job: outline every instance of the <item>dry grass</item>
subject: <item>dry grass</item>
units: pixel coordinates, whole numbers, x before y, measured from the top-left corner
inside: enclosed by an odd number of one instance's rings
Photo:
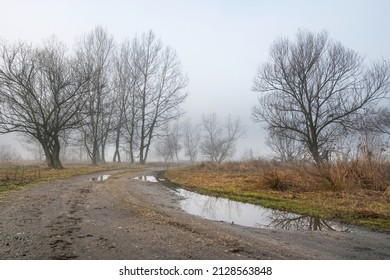
[[[355,161],[349,162],[340,162],[333,164],[325,165],[320,168],[310,163],[290,164],[284,164],[262,160],[254,160],[242,162],[229,162],[219,165],[207,162],[194,166],[170,170],[166,171],[166,176],[171,182],[199,192],[226,197],[247,202],[256,203],[269,207],[322,218],[333,218],[345,222],[363,225],[373,229],[390,231],[390,191],[388,181],[390,174],[384,172],[390,168],[387,164],[369,166],[364,162]]]
[[[9,182],[19,182],[35,180],[36,179],[41,178],[41,173],[42,169],[40,166],[36,165],[11,165],[5,166],[5,165],[1,167],[0,168],[0,182],[6,183]]]
[[[49,169],[46,167],[39,165],[26,165],[22,164],[14,165],[0,165],[0,200],[16,191],[34,184],[44,182],[49,182],[57,180],[64,179],[74,176],[99,172],[110,170],[119,169],[139,168],[139,166],[120,163],[115,164],[113,163],[102,164],[95,166],[87,164],[76,164],[73,163],[69,164],[65,164],[65,169]]]

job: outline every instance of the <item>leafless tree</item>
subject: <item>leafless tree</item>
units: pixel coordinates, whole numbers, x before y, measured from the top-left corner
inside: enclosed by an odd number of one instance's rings
[[[17,161],[21,159],[21,155],[17,152],[15,148],[14,148],[10,145],[6,144],[2,144],[1,146],[0,144],[0,162],[9,164],[11,163],[15,163],[15,161]]]
[[[108,34],[102,27],[96,27],[93,31],[83,37],[78,43],[76,52],[78,65],[81,73],[82,72],[93,76],[89,84],[90,89],[87,95],[87,101],[83,109],[84,117],[84,123],[82,127],[82,135],[84,143],[93,164],[97,164],[100,161],[104,161],[106,143],[109,135],[112,129],[113,108],[113,102],[111,76],[112,62],[114,47],[113,37]]]
[[[149,31],[141,36],[137,37],[133,40],[132,52],[133,66],[132,72],[136,77],[135,93],[137,98],[137,105],[139,109],[137,113],[139,121],[137,125],[137,137],[139,141],[139,162],[142,164],[146,163],[148,154],[152,140],[157,130],[165,125],[170,121],[178,119],[183,113],[179,108],[188,95],[184,91],[188,81],[181,71],[181,65],[175,51],[168,47],[164,48],[160,40],[158,40],[153,32]]]
[[[170,123],[168,125],[168,129],[171,140],[174,156],[176,159],[176,161],[179,161],[179,152],[180,152],[182,148],[181,141],[182,135],[181,133],[179,121],[174,121],[176,122]]]
[[[115,58],[114,77],[114,91],[115,95],[114,100],[115,106],[116,108],[114,116],[114,128],[113,126],[114,134],[114,142],[115,148],[113,158],[113,162],[121,162],[120,149],[120,142],[123,128],[125,124],[125,119],[126,107],[128,103],[127,84],[127,79],[130,75],[126,75],[126,70],[127,68],[125,64],[126,60],[121,57],[126,56],[125,51],[126,51],[125,44],[123,44],[119,54],[117,54]]]
[[[172,162],[173,162],[174,156],[174,152],[170,136],[168,134],[166,137],[160,138],[158,142],[157,141],[156,151],[158,156],[162,157],[165,163]]]
[[[185,155],[189,157],[191,162],[195,162],[197,158],[200,149],[201,133],[201,129],[199,125],[194,125],[192,124],[190,119],[187,119],[182,125],[182,144],[185,151]]]
[[[23,135],[23,136],[20,142],[23,148],[30,153],[33,159],[34,160],[40,163],[44,163],[45,161],[45,155],[43,151],[42,146],[36,139],[28,135]]]
[[[7,44],[2,44],[0,52],[0,133],[17,132],[36,139],[42,147],[45,154],[48,167],[53,168],[63,168],[60,159],[60,139],[64,131],[77,127],[80,123],[80,113],[84,105],[84,98],[87,90],[86,85],[90,81],[90,76],[81,74],[75,66],[74,61],[66,55],[66,47],[53,37],[40,47],[34,47],[25,43]]]
[[[288,135],[293,140],[301,143],[308,151],[314,161],[318,164],[328,160],[330,150],[334,143],[348,131],[350,124],[355,122],[380,99],[388,92],[390,79],[389,63],[385,61],[374,63],[369,67],[364,64],[363,58],[353,51],[344,47],[339,43],[331,41],[326,32],[316,34],[305,31],[298,31],[295,43],[285,39],[276,40],[270,50],[271,62],[265,64],[260,67],[254,81],[253,90],[262,94],[259,100],[259,104],[253,108],[253,117],[255,121],[264,122],[268,128],[274,132]]]
[[[202,154],[209,158],[209,160],[219,163],[223,162],[226,159],[233,156],[236,142],[245,134],[245,129],[240,119],[239,118],[233,119],[229,116],[224,123],[219,122],[215,113],[203,116],[202,124],[204,132],[203,139],[200,147]]]
[[[283,134],[269,130],[269,136],[266,143],[270,148],[276,155],[276,159],[285,162],[290,162],[303,159],[307,157],[307,152],[304,146],[299,142],[294,139],[288,135],[288,131],[283,131]]]
[[[157,153],[163,158],[165,162],[172,162],[176,157],[176,161],[180,160],[179,159],[178,155],[182,147],[181,148],[180,141],[181,136],[180,133],[179,124],[180,123],[176,122],[172,124],[167,124],[164,135],[161,135],[156,148]]]
[[[120,154],[121,139],[125,139],[125,150],[129,153],[132,164],[135,160],[134,155],[134,151],[136,144],[136,134],[139,117],[139,102],[136,88],[140,76],[136,69],[134,55],[135,54],[132,50],[133,46],[130,41],[126,40],[122,44],[120,49],[115,58],[114,83],[114,94],[115,92],[114,103],[116,108],[114,116],[114,140],[115,148],[113,160],[114,162],[121,161]]]

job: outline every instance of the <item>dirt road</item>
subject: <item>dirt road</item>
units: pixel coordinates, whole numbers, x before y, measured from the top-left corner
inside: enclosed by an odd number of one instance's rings
[[[329,232],[292,231],[250,228],[214,221],[208,221],[188,214],[181,210],[178,203],[180,198],[171,190],[158,183],[144,182],[131,178],[152,173],[152,168],[132,172],[125,175],[111,176],[108,180],[101,182],[90,181],[91,174],[51,183],[38,185],[19,192],[0,203],[0,259],[244,259],[390,259],[390,234],[370,232],[353,233]],[[112,170],[103,174],[115,174]]]

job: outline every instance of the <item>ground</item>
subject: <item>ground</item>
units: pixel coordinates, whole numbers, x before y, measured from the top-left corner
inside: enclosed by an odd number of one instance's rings
[[[108,180],[101,182],[90,181],[92,175],[85,175],[49,183],[35,185],[19,191],[0,203],[0,259],[101,259],[105,260],[112,259],[244,259],[390,259],[390,234],[367,231],[357,233],[335,232],[294,231],[250,228],[216,221],[210,221],[185,213],[179,206],[180,197],[168,187],[161,184],[134,180],[136,176],[152,174],[157,168],[147,167],[123,173],[116,171],[103,172],[99,174],[113,174]]]

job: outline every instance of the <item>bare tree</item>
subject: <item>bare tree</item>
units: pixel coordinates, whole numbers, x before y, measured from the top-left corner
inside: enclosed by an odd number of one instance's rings
[[[134,153],[135,136],[139,114],[138,102],[136,92],[136,87],[138,80],[138,75],[132,55],[132,46],[130,41],[127,40],[122,43],[120,50],[115,58],[114,83],[114,94],[115,92],[114,103],[116,108],[114,116],[114,140],[115,148],[113,160],[114,162],[121,161],[119,149],[120,150],[121,139],[124,138],[126,143],[127,149],[124,149],[130,153],[131,162],[135,161],[133,153]]]
[[[180,133],[179,124],[180,123],[176,122],[172,124],[167,124],[166,127],[164,135],[160,136],[160,138],[157,144],[156,150],[158,154],[158,155],[162,156],[165,162],[172,162],[176,157],[176,161],[180,160],[179,159],[178,155],[182,147],[181,148],[180,141],[181,136]]]
[[[301,143],[297,141],[289,135],[289,131],[283,131],[283,134],[279,131],[273,131],[272,128],[269,132],[269,136],[266,142],[267,146],[275,153],[276,159],[285,162],[290,162],[298,160],[306,159],[308,153],[305,147]]]
[[[93,75],[93,79],[91,79],[89,85],[90,89],[87,95],[87,101],[84,107],[84,123],[82,129],[84,143],[93,164],[97,164],[100,161],[104,161],[105,148],[108,136],[112,129],[113,105],[112,88],[110,72],[111,71],[114,46],[113,37],[108,34],[102,27],[96,27],[93,31],[82,38],[78,45],[76,52],[80,72]]]
[[[288,135],[290,139],[298,142],[307,149],[313,160],[318,164],[328,160],[330,150],[336,141],[348,131],[350,124],[355,122],[381,98],[389,91],[390,71],[389,64],[385,61],[379,62],[367,67],[363,64],[363,58],[353,51],[344,47],[339,43],[331,42],[326,32],[315,34],[304,31],[298,31],[295,43],[285,39],[276,40],[271,49],[271,62],[265,64],[260,67],[254,81],[253,90],[262,93],[257,106],[253,108],[253,117],[255,121],[266,123],[267,127],[275,133]]]
[[[217,118],[217,115],[214,113],[203,117],[202,123],[204,131],[203,139],[201,143],[201,152],[212,161],[219,163],[232,156],[233,156],[236,142],[245,134],[245,129],[239,117],[234,120],[229,116],[224,123],[220,123]]]
[[[145,165],[153,137],[157,130],[167,124],[169,121],[178,119],[183,113],[180,109],[180,105],[183,103],[187,96],[184,90],[189,80],[182,74],[180,62],[175,51],[168,47],[164,48],[160,40],[157,40],[155,35],[151,30],[140,37],[136,37],[133,41],[132,51],[133,67],[132,73],[136,76],[136,87],[137,105],[139,109],[138,116],[139,122],[136,128],[139,142],[139,162]]]
[[[40,47],[36,47],[23,43],[18,43],[13,45],[5,44],[1,45],[0,72],[0,133],[17,132],[36,139],[42,147],[45,154],[48,167],[53,168],[62,168],[60,157],[60,139],[64,131],[77,127],[80,123],[80,113],[84,103],[84,98],[86,91],[86,85],[91,76],[85,76],[74,67],[74,61],[66,56],[66,47],[53,38]]]
[[[192,124],[190,119],[187,119],[182,125],[182,141],[183,147],[185,151],[185,155],[189,157],[191,162],[195,162],[197,158],[199,151],[200,147],[201,135],[201,130],[199,125],[194,125]]]
[[[6,144],[2,144],[1,146],[0,144],[0,162],[5,163],[9,163],[7,164],[13,163],[21,159],[21,155],[10,145]]]
[[[120,149],[120,143],[121,137],[125,123],[125,117],[126,109],[128,102],[128,94],[127,80],[130,75],[126,74],[128,68],[126,67],[126,63],[128,55],[128,48],[126,48],[126,44],[124,43],[121,48],[120,52],[116,55],[115,59],[114,76],[114,94],[115,92],[114,102],[116,109],[114,113],[114,140],[115,148],[113,158],[113,162],[121,162]]]
[[[179,152],[180,152],[182,148],[181,141],[182,136],[180,128],[180,125],[178,121],[174,121],[176,122],[170,123],[168,125],[168,129],[172,144],[173,152],[174,150],[174,155],[176,159],[176,161],[179,161]]]
[[[23,148],[24,148],[32,155],[33,159],[34,160],[40,162],[38,163],[43,163],[45,160],[45,156],[43,151],[42,146],[37,140],[37,139],[32,137],[32,136],[27,135],[23,135],[21,145],[22,143]]]

